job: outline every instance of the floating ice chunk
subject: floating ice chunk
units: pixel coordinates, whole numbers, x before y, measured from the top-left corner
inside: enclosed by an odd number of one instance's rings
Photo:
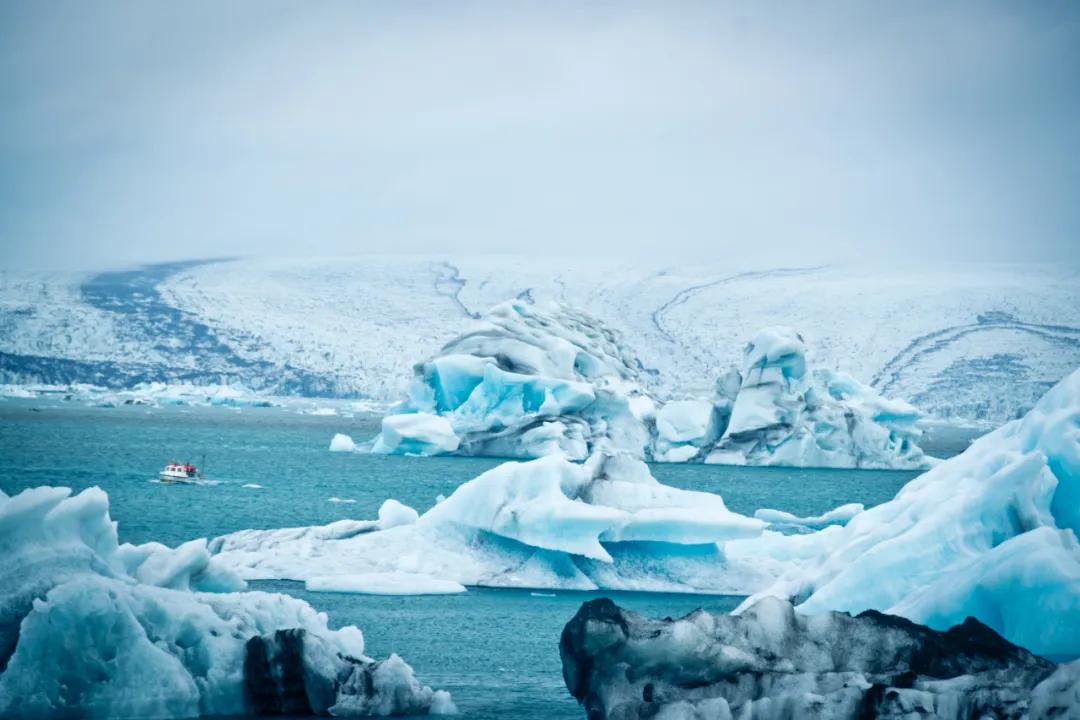
[[[245,483],[240,487],[247,489],[264,489],[263,485],[256,483]]]
[[[429,595],[461,593],[467,591],[464,586],[452,580],[433,578],[427,575],[403,572],[386,572],[382,573],[345,574],[326,577],[320,576],[309,578],[305,583],[305,587],[310,591],[351,593],[381,595]]]
[[[751,563],[800,556],[781,579],[743,604],[747,608],[757,596],[774,595],[798,599],[800,612],[883,610],[943,630],[972,614],[1014,643],[1048,655],[1080,655],[1080,546],[1077,542],[1078,520],[1074,502],[1080,486],[1080,371],[1076,371],[1048,392],[1025,417],[975,441],[963,454],[944,462],[907,484],[892,501],[857,514],[845,527],[835,527],[810,536],[794,536],[765,543],[733,543],[727,547],[729,560]]]
[[[360,574],[406,572],[467,585],[590,590],[599,587],[669,591],[745,592],[746,579],[726,567],[718,543],[759,536],[766,523],[728,511],[719,496],[667,487],[655,480],[644,463],[628,456],[598,454],[582,465],[557,456],[503,464],[462,485],[412,524],[376,529],[382,523],[370,522],[339,532],[330,526],[272,531],[244,531],[215,539],[209,544],[217,559],[247,578],[307,579]]]
[[[356,450],[356,446],[352,438],[346,434],[338,433],[333,436],[328,449],[332,452],[352,452]]]
[[[656,412],[656,438],[653,452],[655,460],[665,462],[684,462],[695,458],[710,449],[719,437],[721,430],[721,418],[713,402],[705,400],[680,400],[667,403]]]
[[[329,407],[319,407],[306,411],[306,414],[314,416],[337,416],[338,413],[337,409]]]
[[[337,504],[353,504],[357,501],[352,498],[344,498],[336,496],[332,496],[326,500],[329,502]]]
[[[393,499],[387,499],[380,507],[378,514],[378,525],[380,529],[388,529],[396,526],[413,524],[418,520],[419,516],[416,510]]]
[[[806,357],[808,352],[801,336],[789,327],[773,327],[760,330],[746,346],[741,371],[728,371],[717,384],[717,412],[721,414],[722,437],[704,460],[709,463],[835,467],[924,468],[932,464],[918,446],[920,412],[904,401],[884,398],[846,374],[825,369],[810,370]],[[729,416],[722,416],[730,402]]]
[[[449,421],[440,416],[427,413],[410,414],[386,416],[383,420],[381,433],[376,440],[372,449],[373,453],[388,454],[436,455],[452,452],[458,449],[459,439]]]
[[[55,717],[161,718],[273,713],[316,714],[363,712],[414,713],[454,710],[448,696],[421,685],[400,657],[379,662],[364,656],[363,636],[355,626],[329,630],[327,616],[291,596],[254,592],[193,592],[186,587],[229,591],[238,580],[207,555],[205,541],[193,541],[174,549],[157,544],[119,546],[105,494],[95,487],[72,497],[69,489],[43,487],[0,499],[0,669],[0,717]]]
[[[865,510],[864,505],[859,503],[851,503],[840,506],[818,516],[802,517],[783,511],[772,509],[760,509],[754,512],[754,517],[769,523],[770,525],[784,527],[799,527],[813,529],[820,529],[832,525],[844,525],[854,517]]]
[[[1003,639],[974,618],[941,633],[897,617],[870,611],[855,618],[840,612],[808,617],[796,613],[788,602],[764,597],[739,616],[711,614],[700,609],[678,620],[654,620],[620,608],[606,597],[585,603],[564,629],[560,641],[563,676],[570,693],[583,704],[589,718],[752,718],[766,720],[796,718],[929,717],[958,720],[974,717],[1023,717],[1042,718],[1065,717],[1080,713],[1080,694],[1068,685],[1080,676],[1080,663],[1058,667]]]
[[[536,547],[606,560],[611,558],[599,543],[599,536],[606,530],[623,522],[625,515],[621,511],[598,505],[591,505],[576,499],[589,478],[586,469],[556,455],[525,463],[509,462],[488,471],[457,489],[450,497],[427,512],[421,521],[428,524],[453,523],[491,532]]]

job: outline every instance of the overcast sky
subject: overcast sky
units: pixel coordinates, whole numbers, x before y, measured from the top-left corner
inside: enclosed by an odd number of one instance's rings
[[[117,2],[0,0],[0,241],[4,267],[87,268],[201,256],[339,254],[391,251],[513,252],[558,255],[625,253],[783,262],[929,256],[1080,260],[1080,2],[651,3],[264,2]]]

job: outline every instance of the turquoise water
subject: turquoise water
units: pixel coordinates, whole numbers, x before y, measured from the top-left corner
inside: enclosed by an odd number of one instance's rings
[[[404,458],[328,452],[332,434],[344,431],[359,440],[374,434],[377,422],[372,417],[312,416],[289,407],[248,409],[169,407],[94,408],[60,402],[0,401],[0,489],[9,494],[37,485],[100,486],[108,492],[122,540],[139,543],[154,540],[169,544],[244,529],[320,524],[347,517],[373,518],[384,499],[392,496],[422,512],[466,481],[499,461],[469,458]],[[700,606],[715,611],[729,611],[740,598],[668,594],[557,592],[555,597],[536,596],[528,591],[473,589],[463,595],[430,597],[387,597],[305,592],[301,584],[277,582],[252,584],[302,597],[329,614],[333,625],[356,624],[364,630],[370,654],[380,657],[395,651],[411,663],[424,683],[450,690],[466,718],[583,718],[562,684],[557,644],[562,627],[586,598],[607,596],[632,609],[655,616],[679,616]],[[654,476],[670,485],[719,493],[733,510],[749,514],[761,506],[815,515],[848,501],[874,505],[892,498],[913,472],[745,468],[693,465],[653,465]],[[196,486],[151,483],[166,461],[197,461],[205,453],[208,478],[219,484]]]

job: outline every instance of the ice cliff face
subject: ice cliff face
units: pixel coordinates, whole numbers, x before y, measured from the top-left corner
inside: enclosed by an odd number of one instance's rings
[[[585,707],[590,720],[652,718],[679,720],[742,718],[770,719],[925,718],[960,720],[977,717],[1014,718],[1058,718],[1080,713],[1080,661],[1060,667],[1008,642],[977,620],[969,619],[941,633],[897,617],[869,611],[856,617],[834,612],[809,617],[796,613],[788,602],[766,597],[738,616],[712,614],[699,610],[677,620],[654,620],[623,609],[606,598],[586,602],[561,633],[560,650],[566,687]]]
[[[644,418],[651,414],[654,405],[645,388],[640,362],[627,351],[620,336],[595,319],[566,307],[554,305],[543,309],[519,300],[500,304],[484,317],[483,326],[451,341],[433,358],[417,366],[409,397],[388,415],[372,450],[385,453],[436,454],[458,451],[464,454],[527,458],[556,454],[582,461],[595,450],[619,449],[643,458],[651,441]]]
[[[268,712],[303,714],[411,714],[453,710],[448,694],[419,685],[408,665],[395,656],[381,662],[365,657],[363,637],[356,627],[329,630],[326,615],[286,595],[236,591],[245,588],[242,581],[208,555],[205,541],[193,541],[173,550],[157,544],[120,546],[104,492],[94,488],[72,497],[66,488],[40,487],[9,497],[0,494],[0,651],[0,717],[187,717]]]
[[[922,415],[905,401],[888,399],[843,373],[809,367],[806,346],[800,334],[788,327],[772,327],[761,330],[746,344],[741,369],[724,374],[717,383],[717,413],[721,414],[722,436],[705,458],[709,463],[825,467],[924,468],[930,463],[916,443],[922,433],[916,424]]]
[[[973,615],[1013,642],[1039,653],[1050,655],[1080,655],[1080,432],[1080,369],[1049,391],[1025,417],[981,438],[960,455],[942,463],[907,484],[893,500],[855,515],[847,525],[808,535],[727,544],[728,562],[770,563],[787,566],[780,579],[746,602],[745,607],[764,594],[796,599],[799,611],[811,614],[832,610],[856,612],[874,608],[943,630]]]

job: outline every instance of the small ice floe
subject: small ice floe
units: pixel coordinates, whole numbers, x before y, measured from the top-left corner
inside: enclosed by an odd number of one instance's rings
[[[306,411],[306,414],[314,416],[337,416],[338,412],[335,408],[325,407],[320,407]]]
[[[263,485],[256,483],[245,483],[240,487],[250,489],[264,489]]]
[[[552,598],[558,596],[554,593],[530,592],[530,595],[534,597]]]
[[[773,509],[759,509],[754,513],[754,517],[769,523],[771,528],[783,529],[787,528],[800,529],[806,531],[822,529],[831,525],[846,525],[852,518],[866,510],[862,503],[850,503],[841,506],[817,516],[801,517],[785,511]]]
[[[351,498],[344,498],[333,496],[328,498],[328,502],[334,503],[345,504],[352,504],[356,502],[356,500]]]

